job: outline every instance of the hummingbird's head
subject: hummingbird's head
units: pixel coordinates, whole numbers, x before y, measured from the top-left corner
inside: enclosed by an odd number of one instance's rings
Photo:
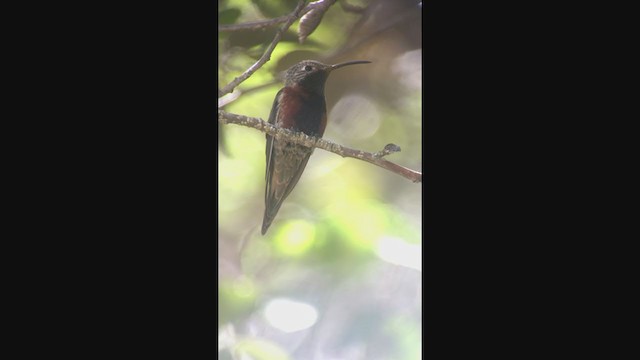
[[[323,94],[325,83],[331,71],[344,66],[358,64],[370,63],[370,61],[352,61],[331,65],[327,65],[317,61],[309,60],[305,60],[296,64],[287,70],[285,76],[285,86],[292,86],[297,85],[311,91]]]

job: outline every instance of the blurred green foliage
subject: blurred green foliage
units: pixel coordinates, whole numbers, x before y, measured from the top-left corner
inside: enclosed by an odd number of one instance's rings
[[[332,298],[363,304],[364,313],[353,310],[353,328],[332,345],[356,347],[386,339],[389,359],[418,359],[420,355],[420,304],[414,301],[421,276],[418,271],[384,263],[376,254],[378,243],[383,237],[394,237],[413,244],[421,243],[421,186],[377,166],[316,149],[296,187],[286,201],[265,237],[259,232],[264,209],[265,165],[265,135],[258,130],[225,124],[222,128],[226,152],[219,154],[219,204],[219,326],[233,324],[236,337],[232,349],[226,348],[226,357],[238,351],[256,359],[294,359],[291,348],[304,348],[305,343],[288,348],[267,336],[255,337],[242,330],[261,319],[262,306],[276,295],[308,300],[322,312],[344,304]],[[412,75],[410,66],[402,65],[397,59],[411,51],[420,51],[399,33],[373,37],[364,46],[343,54],[338,51],[356,36],[351,30],[364,15],[346,12],[336,3],[325,15],[319,27],[302,46],[296,41],[297,22],[292,26],[283,42],[279,43],[269,62],[238,87],[240,97],[223,108],[229,112],[267,119],[276,93],[283,85],[279,82],[255,91],[250,89],[279,80],[278,74],[297,61],[305,58],[329,62],[352,60],[372,60],[373,64],[332,74],[326,88],[329,117],[325,138],[349,147],[375,152],[391,142],[401,146],[402,152],[388,156],[390,161],[421,171],[422,147],[421,137],[422,113],[420,86],[410,86],[400,81],[403,70],[411,77],[420,77],[419,69]],[[222,87],[254,63],[272,39],[276,26],[266,30],[219,33],[219,83]],[[254,0],[219,0],[219,19],[222,24],[239,23],[287,15],[295,6],[296,1]],[[352,95],[355,106],[348,106],[348,115],[331,111],[336,104]],[[378,122],[374,122],[358,105],[364,100],[370,103]],[[321,316],[321,326],[330,327],[332,316]],[[369,5],[368,1],[350,0],[351,4]],[[397,303],[411,304],[402,310]],[[392,275],[378,276],[376,271]]]

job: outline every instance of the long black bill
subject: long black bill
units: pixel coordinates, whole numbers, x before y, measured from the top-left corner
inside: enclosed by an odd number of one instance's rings
[[[331,70],[334,70],[341,67],[349,65],[362,64],[372,63],[369,61],[358,60],[356,61],[350,61],[332,65],[330,67]]]

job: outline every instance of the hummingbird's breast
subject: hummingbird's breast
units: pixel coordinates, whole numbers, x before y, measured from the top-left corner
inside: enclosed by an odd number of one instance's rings
[[[289,86],[284,88],[280,96],[277,120],[277,125],[280,127],[303,132],[308,135],[321,137],[325,130],[327,118],[326,113],[326,106],[324,96],[307,90],[300,86]]]

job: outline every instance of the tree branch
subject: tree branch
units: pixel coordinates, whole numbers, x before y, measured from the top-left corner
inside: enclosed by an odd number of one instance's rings
[[[257,30],[280,24],[286,22],[289,18],[290,15],[285,15],[280,17],[271,19],[235,24],[223,25],[219,25],[218,30],[221,32],[229,32],[245,30]]]
[[[228,84],[219,91],[218,98],[233,91],[237,86],[248,78],[268,61],[270,60],[271,55],[277,44],[281,39],[285,31],[301,16],[303,8],[305,4],[305,0],[300,0],[294,11],[289,15],[287,16],[287,20],[283,26],[278,30],[273,40],[259,60],[250,67],[243,73]]]
[[[277,25],[286,22],[293,13],[292,14],[286,15],[271,19],[254,21],[243,23],[238,24],[218,25],[218,31],[223,32],[229,32],[245,30],[258,30],[269,27]],[[305,7],[300,14],[301,16],[314,9],[318,7],[318,2],[312,2]],[[337,0],[333,0],[334,3]]]
[[[295,132],[290,130],[277,127],[258,118],[254,118],[226,112],[222,110],[218,110],[218,121],[222,124],[235,124],[253,128],[268,134],[279,140],[283,140],[313,148],[319,148],[339,155],[343,157],[348,157],[358,159],[378,166],[388,170],[406,178],[416,183],[422,181],[422,173],[418,172],[383,159],[382,157],[391,153],[400,151],[400,147],[393,144],[389,144],[381,151],[374,153],[353,149],[342,146],[321,138],[313,137],[307,135],[301,132]]]

